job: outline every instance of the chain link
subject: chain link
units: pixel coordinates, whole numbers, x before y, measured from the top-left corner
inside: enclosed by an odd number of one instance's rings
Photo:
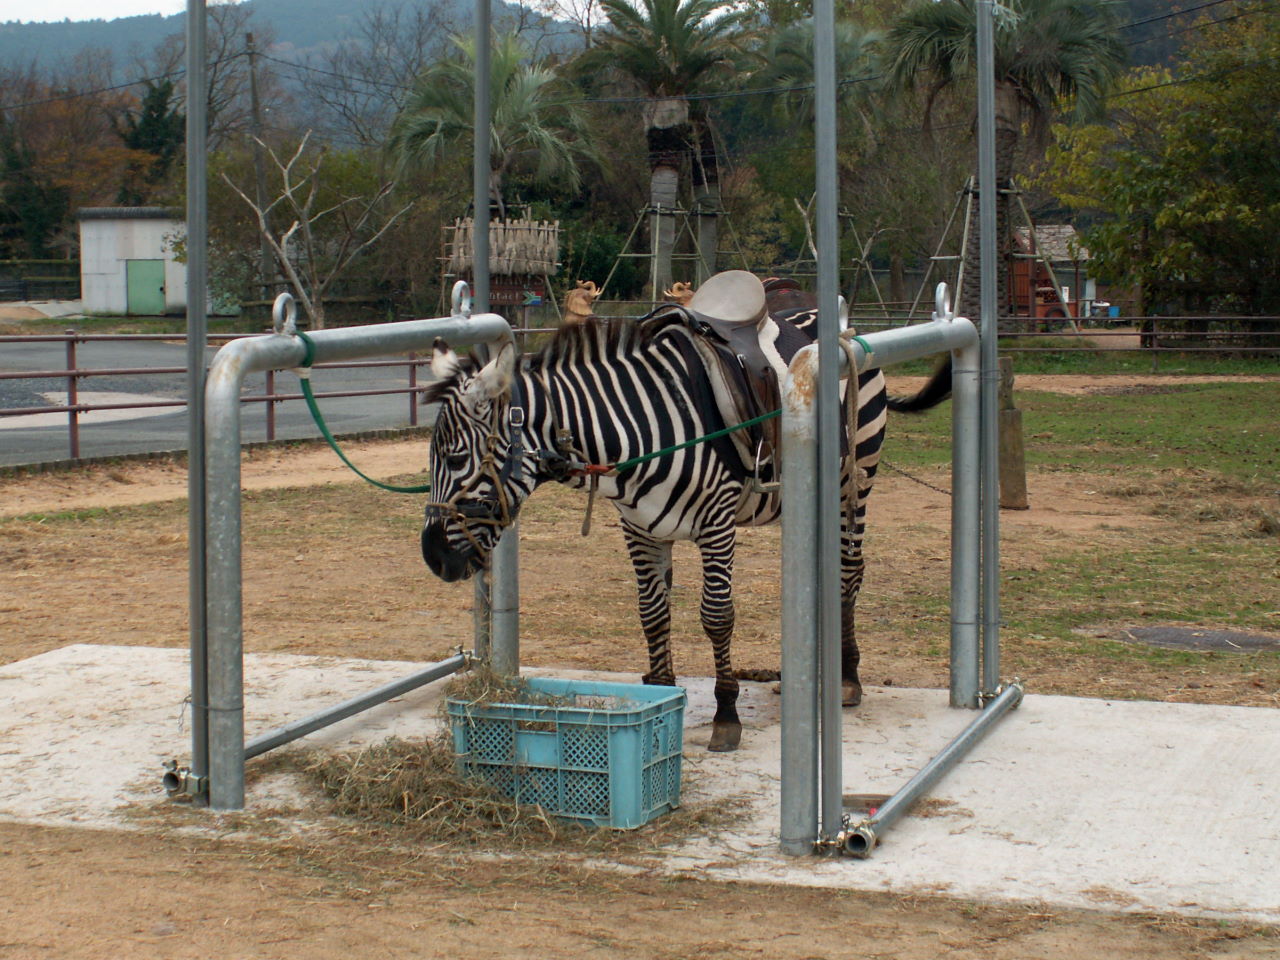
[[[937,492],[948,497],[952,496],[951,491],[943,488],[913,475],[905,470],[882,458],[879,462],[880,466],[886,467],[914,482]]]

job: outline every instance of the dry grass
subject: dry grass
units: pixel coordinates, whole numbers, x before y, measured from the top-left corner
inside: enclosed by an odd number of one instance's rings
[[[481,845],[496,840],[519,847],[557,841],[567,828],[551,818],[538,806],[517,804],[476,778],[460,778],[456,773],[452,740],[447,732],[426,741],[389,740],[353,753],[317,757],[305,768],[334,801],[337,813],[343,816],[410,827],[414,838],[437,844]]]
[[[406,840],[436,848],[547,851],[558,848],[617,854],[664,846],[695,834],[711,833],[738,811],[745,801],[715,802],[694,800],[638,829],[622,832],[553,816],[536,804],[517,803],[479,778],[460,776],[448,723],[433,738],[417,740],[394,739],[339,755],[292,755],[283,764],[305,774],[329,798],[336,816],[370,825],[393,825],[405,831]],[[530,690],[525,683],[479,667],[452,679],[440,704],[444,714],[448,699],[472,704],[507,703],[604,708],[592,698],[564,698]],[[687,773],[684,779],[686,797],[697,788],[690,789]]]

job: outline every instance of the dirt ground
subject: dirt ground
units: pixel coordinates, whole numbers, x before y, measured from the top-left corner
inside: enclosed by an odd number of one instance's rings
[[[271,958],[405,957],[812,958],[1129,958],[1280,957],[1280,932],[1240,924],[795,888],[772,888],[594,869],[558,860],[481,858],[333,838],[246,842],[157,827],[126,834],[3,823],[0,836],[0,958],[200,957]],[[246,644],[248,649],[422,660],[468,638],[471,586],[427,585],[416,550],[416,508],[365,507],[369,496],[324,446],[255,450],[244,462],[244,487],[258,493],[246,509]],[[69,643],[92,642],[182,646],[185,642],[185,468],[169,461],[128,461],[62,473],[0,476],[0,517],[23,517],[0,543],[0,662],[9,662]],[[529,664],[641,670],[644,652],[634,626],[634,589],[615,520],[598,508],[592,539],[580,539],[581,496],[549,490],[523,520],[522,603],[538,611],[522,651]],[[1001,515],[1009,556],[1021,563],[1084,531],[1101,541],[1162,533],[1167,523],[1134,499],[1106,494],[1100,478],[1039,474],[1030,477],[1033,509]],[[896,534],[876,541],[877,578],[946,565],[947,500],[889,472],[878,483],[873,510]],[[776,667],[777,529],[753,531],[739,555],[739,667]],[[1246,676],[1206,687],[1171,669],[1135,667],[1124,688],[1154,698],[1280,705],[1271,685]],[[896,656],[889,612],[871,610],[866,654],[872,683],[944,687],[946,662],[937,655]],[[421,439],[353,444],[348,453],[371,476],[403,476],[425,462]],[[678,575],[676,630],[696,635],[696,575]],[[677,660],[687,674],[710,671],[705,645],[690,638],[677,646]],[[1099,390],[1095,379],[1054,377],[1055,390]],[[83,510],[74,523],[42,523],[40,516]],[[306,512],[320,486],[328,487],[326,511]],[[575,598],[574,581],[591,584],[592,605]],[[334,502],[353,511],[346,524],[333,514]],[[429,641],[420,640],[427,620],[440,626]],[[1053,689],[1052,663],[1036,687]],[[1089,678],[1105,695],[1108,677]]]

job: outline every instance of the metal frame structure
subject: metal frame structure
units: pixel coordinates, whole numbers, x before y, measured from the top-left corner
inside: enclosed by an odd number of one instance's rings
[[[839,342],[837,145],[834,0],[814,0],[818,341],[796,358],[786,387],[784,457],[791,486],[784,529],[784,641],[782,849],[791,854],[834,848],[866,856],[879,834],[1021,698],[1021,687],[999,688],[998,522],[995,204],[980,205],[981,336],[976,341],[972,323],[953,319],[941,293],[934,323],[869,336],[847,360]],[[991,701],[975,723],[872,818],[853,825],[842,809],[839,683],[840,601],[839,380],[842,366],[892,362],[950,349],[956,362],[955,413],[957,426],[953,468],[958,486],[953,516],[952,705],[970,707]],[[297,338],[281,335],[228,345],[209,374],[207,419],[203,347],[206,334],[207,242],[205,0],[187,0],[188,156],[188,356],[190,437],[190,587],[194,766],[188,771],[172,770],[165,781],[223,810],[244,805],[244,759],[360,709],[381,692],[402,690],[448,672],[449,661],[245,744],[243,739],[238,388],[245,372],[298,365],[306,352]],[[473,151],[475,300],[480,315],[315,333],[315,359],[338,359],[414,348],[443,333],[460,342],[499,342],[512,336],[506,321],[489,313],[488,226],[490,139],[490,0],[476,0],[475,138]],[[518,671],[517,535],[513,527],[494,550],[492,582],[477,577],[476,643],[501,671]],[[979,196],[994,198],[993,0],[977,0]]]
[[[964,755],[998,718],[1021,699],[1021,686],[1011,685],[1007,694],[981,683],[987,660],[979,637],[981,517],[979,462],[979,343],[977,330],[969,320],[952,316],[944,284],[939,285],[933,322],[854,337],[849,349],[858,371],[949,351],[952,357],[953,405],[950,705],[972,709],[992,701],[944,753],[919,774],[872,818],[854,823],[843,807],[840,682],[840,630],[823,631],[820,569],[825,557],[813,555],[821,521],[817,508],[818,449],[821,441],[814,399],[821,365],[815,345],[802,349],[792,361],[783,390],[783,559],[781,811],[781,846],[785,853],[800,854],[837,847],[860,857],[869,854],[879,836],[930,786]],[[853,377],[847,354],[842,354],[841,373]]]
[[[951,705],[972,708],[988,703],[975,722],[872,817],[855,823],[843,808],[840,684],[840,374],[849,364],[839,344],[834,0],[814,0],[818,290],[817,345],[801,351],[793,360],[784,390],[783,712],[781,842],[782,852],[796,855],[826,849],[867,856],[887,828],[1007,711],[1021,702],[1021,685],[999,686],[998,380],[996,306],[995,203],[981,202],[979,211],[981,310],[979,331],[969,321],[953,319],[943,286],[939,287],[933,323],[870,335],[853,348],[852,366],[883,365],[951,349],[954,400]],[[993,0],[976,3],[980,198],[995,198]]]
[[[206,586],[204,607],[199,611],[204,628],[191,644],[192,671],[204,681],[192,687],[192,767],[171,767],[165,778],[167,790],[207,801],[214,809],[241,809],[244,804],[244,761],[463,668],[472,655],[464,653],[246,742],[244,738],[242,561],[240,458],[241,388],[249,373],[298,367],[307,359],[307,347],[278,310],[276,335],[236,340],[221,348],[210,367],[206,386],[204,436],[205,487],[202,567]],[[472,314],[464,281],[455,286],[454,313],[450,317],[317,331],[309,335],[316,363],[425,349],[438,336],[458,345],[486,344],[495,350],[514,339],[507,320],[493,313]],[[514,615],[495,623],[492,634],[478,637],[476,656],[492,652],[494,660],[519,670]],[[502,609],[516,610],[515,571],[504,566],[504,555],[495,550],[491,581],[502,586]]]
[[[207,335],[207,289],[208,281],[206,0],[187,0],[186,70],[188,85],[187,144],[187,234],[188,248],[187,345],[189,441],[189,585],[192,727],[192,759],[189,767],[166,764],[165,789],[223,811],[243,808],[245,760],[459,669],[469,657],[465,653],[244,743],[240,482],[240,386],[248,373],[296,367],[305,361],[322,362],[421,350],[440,336],[462,345],[499,348],[513,339],[510,324],[489,311],[489,218],[478,215],[474,235],[474,297],[464,283],[455,285],[453,316],[311,333],[313,357],[291,329],[291,321],[277,314],[277,335],[234,341],[219,352],[206,376],[204,348]],[[492,554],[489,576],[476,578],[475,655],[490,660],[495,669],[511,674],[519,671],[517,530],[513,527],[502,536]],[[475,210],[487,210],[490,178],[489,0],[478,0],[473,181]]]

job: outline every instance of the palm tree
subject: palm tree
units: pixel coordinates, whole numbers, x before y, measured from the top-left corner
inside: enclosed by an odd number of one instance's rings
[[[815,45],[812,17],[785,25],[770,34],[755,55],[760,64],[752,75],[756,86],[766,88],[789,88],[781,101],[788,116],[812,128],[814,112],[813,96]],[[874,129],[868,105],[879,65],[882,39],[879,31],[866,29],[847,20],[838,20],[835,26],[836,76],[842,106],[853,109],[868,131]]]
[[[528,49],[514,33],[496,37],[491,55],[491,155],[490,206],[503,219],[506,215],[505,188],[508,174],[518,167],[531,171],[534,181],[576,191],[581,183],[579,162],[596,158],[589,141],[586,118],[571,90],[550,68],[528,60]],[[473,141],[475,40],[471,37],[453,38],[462,55],[435,62],[421,74],[392,128],[388,148],[402,170],[434,166],[454,156]]]
[[[1126,48],[1119,36],[1119,0],[1000,0],[994,22],[995,117],[997,253],[1001,263],[997,301],[1004,309],[1007,270],[1003,268],[1011,250],[1009,199],[1024,122],[1037,138],[1046,130],[1055,110],[1070,104],[1081,118],[1099,114],[1108,90],[1126,65]],[[922,0],[901,15],[889,32],[891,82],[900,89],[911,89],[919,82],[927,82],[926,125],[938,93],[973,74],[976,63],[976,0]],[[969,283],[957,291],[958,312],[976,318],[980,302],[978,283]],[[978,230],[973,229],[963,258],[966,264],[978,263]]]
[[[674,211],[679,193],[679,172],[684,158],[693,146],[694,205],[699,214],[699,237],[704,275],[713,271],[717,241],[716,220],[720,206],[718,157],[703,104],[688,97],[714,88],[736,54],[731,41],[742,20],[723,0],[639,0],[634,7],[628,0],[600,0],[608,23],[599,46],[585,54],[584,65],[605,67],[629,80],[647,99],[643,111],[651,173],[650,194],[653,296],[657,297],[672,284],[671,260],[675,238]]]

